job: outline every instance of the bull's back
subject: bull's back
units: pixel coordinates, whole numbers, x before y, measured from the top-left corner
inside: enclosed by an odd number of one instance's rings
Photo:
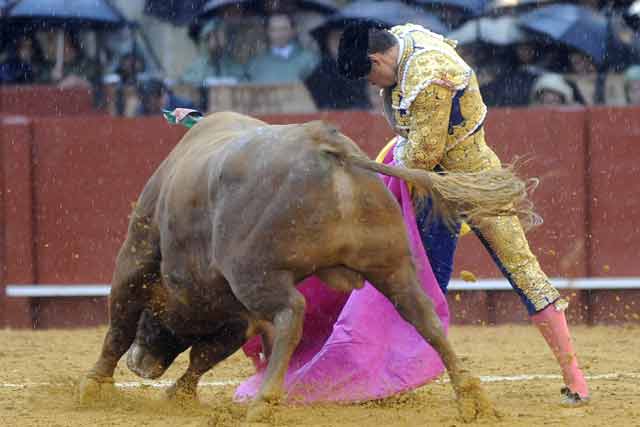
[[[196,170],[195,164],[204,157],[209,157],[215,154],[224,144],[234,140],[236,136],[257,127],[266,126],[265,122],[246,116],[231,112],[221,112],[207,115],[195,126],[190,129],[159,166],[146,184],[138,200],[138,212],[144,215],[154,216],[161,193],[170,190],[172,186],[172,181],[188,178],[188,175],[194,175],[202,171]],[[200,168],[204,167],[204,163],[200,162]]]
[[[324,133],[310,126],[273,128],[258,138],[227,146],[224,161],[218,167],[222,179],[218,182],[216,212],[214,220],[214,258],[221,263],[235,263],[237,259],[250,259],[255,264],[265,263],[298,270],[304,275],[311,269],[338,264],[346,253],[356,253],[367,241],[367,234],[383,228],[389,223],[389,217],[399,217],[397,205],[376,174],[341,161],[335,152],[342,149],[348,152],[356,150],[341,134]]]

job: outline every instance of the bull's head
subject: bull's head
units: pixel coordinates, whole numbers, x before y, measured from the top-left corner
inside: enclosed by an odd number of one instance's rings
[[[127,360],[127,365],[130,370],[142,378],[153,379],[160,377],[172,363],[178,355],[187,349],[192,343],[179,338],[168,328],[149,310],[144,310],[139,320],[135,341],[129,350]]]

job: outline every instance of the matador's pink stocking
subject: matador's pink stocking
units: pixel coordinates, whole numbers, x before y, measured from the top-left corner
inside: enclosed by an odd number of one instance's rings
[[[531,320],[539,330],[552,350],[562,370],[564,381],[569,390],[564,392],[565,396],[564,403],[571,404],[577,404],[587,400],[589,396],[589,392],[587,384],[583,374],[578,364],[578,360],[574,350],[570,334],[568,328],[564,311],[558,310],[554,304],[550,304],[546,308],[531,316]],[[577,393],[578,396],[573,396],[568,393]]]

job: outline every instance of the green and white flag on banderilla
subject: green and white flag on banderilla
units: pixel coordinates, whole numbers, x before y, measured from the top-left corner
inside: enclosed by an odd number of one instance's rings
[[[167,121],[171,124],[178,124],[183,126],[189,128],[193,127],[197,122],[203,118],[203,114],[199,111],[191,109],[183,108],[178,108],[171,111],[167,110],[163,110],[163,115]]]

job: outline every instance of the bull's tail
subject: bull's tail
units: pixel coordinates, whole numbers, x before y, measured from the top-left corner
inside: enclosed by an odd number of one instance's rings
[[[428,195],[432,198],[433,212],[450,225],[458,222],[462,219],[477,223],[487,217],[518,215],[526,229],[541,223],[541,219],[533,210],[533,205],[527,195],[539,184],[536,178],[525,180],[518,177],[511,166],[471,173],[451,172],[439,173],[388,165],[375,162],[362,155],[349,153],[340,154],[333,152],[350,164],[385,175],[399,178],[414,185],[416,190],[423,195]]]

